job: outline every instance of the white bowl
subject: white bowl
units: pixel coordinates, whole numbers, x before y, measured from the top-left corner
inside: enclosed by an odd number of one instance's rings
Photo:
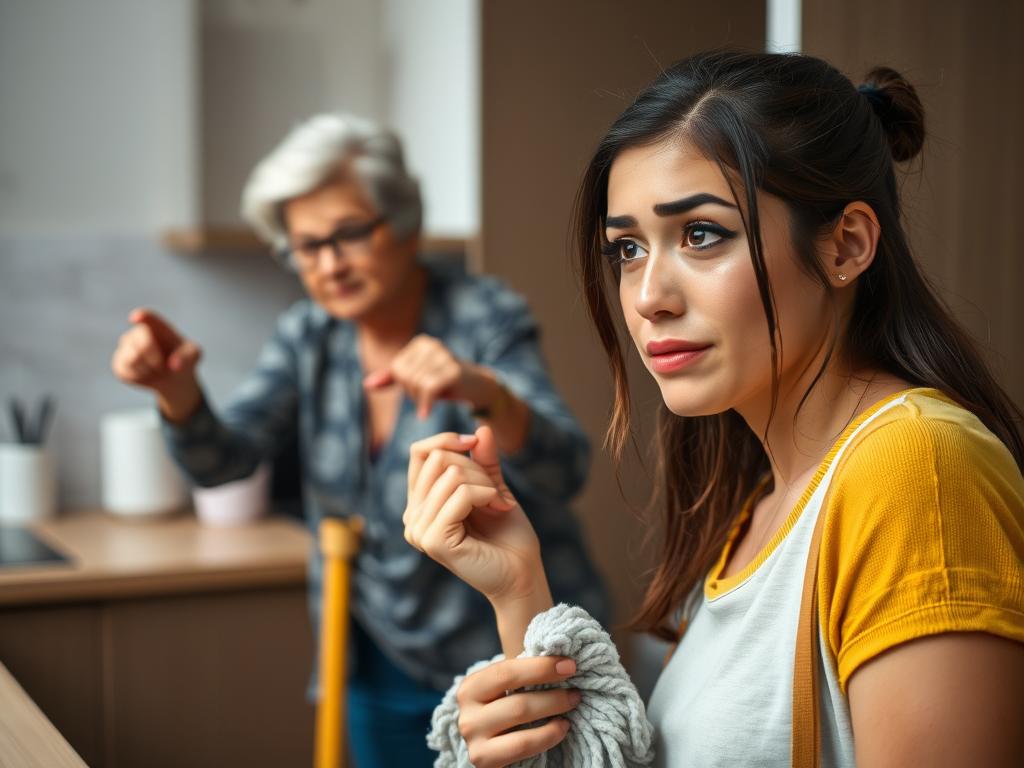
[[[268,465],[262,464],[249,477],[210,488],[194,487],[192,493],[194,506],[199,521],[204,525],[215,527],[229,527],[245,525],[253,522],[266,515],[269,507],[269,485],[270,473]]]

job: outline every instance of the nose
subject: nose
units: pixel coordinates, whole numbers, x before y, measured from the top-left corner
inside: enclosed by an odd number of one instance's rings
[[[347,265],[348,260],[345,256],[345,250],[338,242],[326,242],[321,245],[316,255],[315,265],[317,270],[332,274],[339,270],[341,265]],[[327,258],[324,257],[326,253]]]
[[[640,284],[635,300],[635,308],[640,315],[652,322],[681,316],[686,310],[686,303],[684,299],[684,280],[673,253],[656,248],[646,258],[640,278]]]

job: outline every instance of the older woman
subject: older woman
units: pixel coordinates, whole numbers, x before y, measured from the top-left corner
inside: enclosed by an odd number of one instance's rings
[[[354,577],[355,662],[350,682],[350,736],[359,767],[431,764],[424,740],[430,713],[453,675],[475,659],[496,653],[500,644],[486,603],[477,593],[407,543],[402,534],[410,444],[438,432],[472,433],[480,421],[492,426],[495,446],[476,445],[477,456],[493,456],[517,498],[529,498],[557,599],[575,602],[603,614],[604,596],[567,504],[585,482],[589,443],[550,382],[538,345],[538,330],[522,298],[492,278],[473,277],[417,259],[422,207],[417,182],[407,173],[397,137],[367,121],[344,115],[319,115],[296,127],[253,171],[243,195],[243,215],[298,275],[309,296],[285,311],[253,370],[227,406],[214,413],[195,375],[201,349],[151,310],[136,309],[113,357],[112,368],[121,380],[154,390],[171,450],[194,481],[206,487],[245,477],[297,435],[302,454],[305,516],[313,527],[322,516],[360,514],[367,522]],[[314,561],[310,580],[314,607],[319,603],[318,564]]]

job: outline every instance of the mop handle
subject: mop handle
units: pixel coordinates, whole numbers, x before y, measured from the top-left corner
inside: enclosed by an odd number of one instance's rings
[[[320,696],[317,710],[315,768],[341,768],[342,764],[343,735],[345,724],[345,698],[349,621],[349,599],[352,561],[358,551],[363,522],[360,518],[345,519],[329,516],[321,521],[319,531],[320,546],[324,562],[320,646],[319,686]]]

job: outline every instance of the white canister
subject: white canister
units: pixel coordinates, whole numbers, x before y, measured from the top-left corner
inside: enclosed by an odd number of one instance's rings
[[[0,447],[0,523],[20,524],[49,518],[55,516],[57,504],[56,481],[53,457],[45,447],[32,444],[2,443]]]
[[[112,412],[104,416],[101,425],[102,502],[105,509],[115,514],[132,517],[158,515],[185,507],[188,500],[188,488],[181,473],[169,455],[161,432],[159,416],[155,409]]]

